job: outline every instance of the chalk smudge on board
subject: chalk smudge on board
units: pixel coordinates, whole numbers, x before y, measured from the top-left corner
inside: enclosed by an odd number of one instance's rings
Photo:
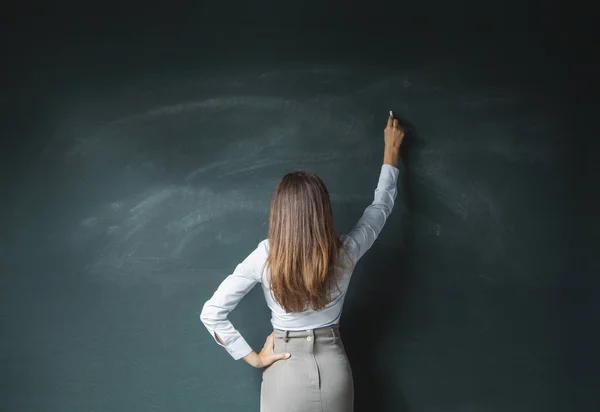
[[[82,220],[80,227],[80,241],[95,239],[104,239],[104,245],[94,257],[90,267],[90,273],[100,274],[110,272],[123,275],[127,273],[136,274],[149,273],[160,270],[157,264],[176,261],[190,248],[201,248],[216,242],[227,244],[237,237],[236,233],[225,236],[219,227],[224,219],[244,213],[257,214],[266,219],[268,208],[268,199],[256,200],[249,191],[233,190],[218,192],[208,188],[187,186],[171,186],[150,190],[143,194],[136,194],[128,198],[104,204],[95,210],[93,216]],[[116,209],[111,206],[117,203],[124,206]]]

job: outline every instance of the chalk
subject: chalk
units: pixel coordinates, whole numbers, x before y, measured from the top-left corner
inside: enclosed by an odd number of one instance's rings
[[[390,113],[389,111],[390,114],[390,117],[393,117],[393,113],[390,109]]]

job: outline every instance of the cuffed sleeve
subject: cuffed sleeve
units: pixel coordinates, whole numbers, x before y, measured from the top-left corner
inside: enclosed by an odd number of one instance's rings
[[[383,164],[381,169],[377,187],[374,193],[374,199],[371,205],[368,206],[355,226],[345,237],[354,260],[355,264],[373,244],[381,231],[385,223],[393,208],[397,193],[397,181],[399,173],[399,169],[389,164]]]

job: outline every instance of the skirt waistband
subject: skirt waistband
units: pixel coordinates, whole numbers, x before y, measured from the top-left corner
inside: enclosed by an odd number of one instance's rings
[[[325,337],[339,337],[339,324],[335,324],[329,326],[311,329],[295,331],[290,331],[278,329],[274,329],[274,337],[287,339],[288,338],[305,338],[309,336],[318,337],[322,336]]]

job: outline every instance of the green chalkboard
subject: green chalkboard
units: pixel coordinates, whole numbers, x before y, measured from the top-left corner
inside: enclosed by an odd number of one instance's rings
[[[587,275],[587,261],[572,254],[584,237],[577,234],[581,182],[575,139],[567,140],[563,89],[547,87],[568,72],[529,50],[535,38],[496,34],[484,45],[465,34],[431,49],[431,38],[446,39],[444,34],[408,35],[385,42],[391,34],[325,30],[207,29],[195,35],[190,22],[174,34],[161,26],[120,24],[103,33],[82,23],[61,33],[40,22],[37,38],[10,45],[10,56],[28,50],[10,69],[14,80],[6,89],[5,131],[11,142],[2,156],[8,172],[3,175],[0,301],[0,410],[9,412],[74,411],[258,411],[260,371],[232,358],[212,340],[197,316],[217,286],[266,235],[269,203],[274,186],[285,172],[302,169],[318,173],[330,191],[338,233],[348,231],[372,199],[383,156],[383,129],[389,109],[399,115],[406,130],[397,204],[378,240],[354,271],[341,321],[341,333],[354,371],[356,411],[539,411],[592,410],[598,404],[592,395],[598,371],[584,366],[598,359],[592,350],[597,335],[581,331],[595,329],[591,292],[598,282]],[[255,288],[229,317],[252,346],[259,349],[270,330],[269,313],[259,288]]]

